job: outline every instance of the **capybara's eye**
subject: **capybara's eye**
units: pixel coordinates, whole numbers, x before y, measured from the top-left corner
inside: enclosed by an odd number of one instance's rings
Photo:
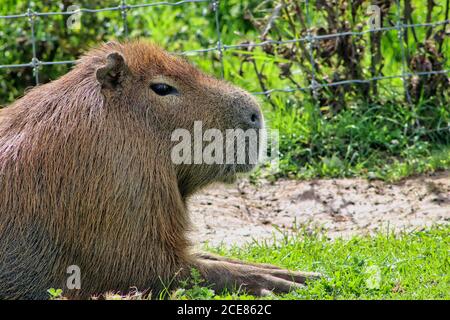
[[[175,94],[179,92],[173,87],[169,85],[162,83],[155,83],[157,84],[152,84],[150,87],[155,93],[161,96],[165,96],[171,94]]]

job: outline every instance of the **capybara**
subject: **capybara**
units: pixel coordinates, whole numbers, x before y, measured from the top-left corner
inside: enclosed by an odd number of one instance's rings
[[[203,127],[224,130],[229,128],[260,129],[264,124],[258,103],[250,94],[228,83],[204,74],[185,60],[142,40],[123,42],[109,42],[87,52],[70,72],[55,81],[35,87],[14,103],[0,111],[0,299],[46,299],[48,288],[61,288],[68,298],[85,298],[111,291],[125,293],[133,287],[156,294],[164,288],[177,286],[195,267],[204,279],[216,290],[240,288],[259,296],[270,291],[285,292],[302,285],[313,273],[292,272],[267,265],[254,265],[192,251],[186,233],[190,226],[186,203],[191,194],[214,181],[230,181],[239,172],[250,171],[252,164],[175,164],[171,158],[173,130],[181,128],[192,131],[194,121],[202,121]],[[81,278],[81,288],[67,288],[68,266],[79,267]]]

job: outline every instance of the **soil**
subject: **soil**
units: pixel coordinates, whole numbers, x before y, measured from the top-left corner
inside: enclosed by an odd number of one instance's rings
[[[424,229],[434,224],[445,224],[450,222],[450,172],[441,172],[425,176],[414,177],[392,184],[379,181],[370,181],[363,179],[338,179],[305,181],[291,180],[280,180],[273,182],[262,180],[253,185],[246,178],[229,185],[213,185],[193,197],[189,204],[194,228],[191,234],[192,240],[200,244],[207,242],[211,245],[242,245],[251,241],[269,239],[282,236],[282,231],[292,232],[300,226],[310,229],[321,227],[330,238],[342,237],[346,238],[358,234],[369,234],[381,230],[408,231]]]

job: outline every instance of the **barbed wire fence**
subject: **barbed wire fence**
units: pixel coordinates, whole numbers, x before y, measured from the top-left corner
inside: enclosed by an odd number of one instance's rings
[[[32,68],[36,85],[40,84],[39,77],[39,67],[44,66],[74,64],[76,60],[60,61],[41,61],[37,55],[35,27],[36,19],[57,15],[71,16],[75,14],[87,13],[91,14],[116,11],[120,12],[123,24],[124,35],[128,38],[129,30],[127,19],[127,12],[139,8],[162,6],[182,6],[189,3],[207,3],[215,15],[215,27],[217,35],[216,46],[194,50],[180,52],[181,55],[190,55],[198,53],[217,52],[219,57],[220,65],[220,75],[224,77],[224,55],[228,49],[248,49],[270,45],[281,45],[302,42],[308,47],[311,66],[311,80],[308,86],[304,87],[273,88],[263,91],[252,93],[256,95],[269,95],[276,92],[288,93],[298,91],[308,91],[315,95],[316,90],[327,87],[332,87],[351,84],[368,84],[374,81],[388,80],[397,78],[402,80],[407,98],[410,101],[407,85],[407,79],[416,76],[426,76],[450,73],[450,69],[425,71],[412,73],[407,71],[408,67],[406,59],[404,42],[402,38],[405,29],[410,28],[446,26],[450,23],[450,19],[427,23],[407,24],[403,23],[400,15],[401,9],[400,0],[396,0],[397,13],[396,17],[397,23],[393,26],[375,26],[363,31],[352,31],[321,35],[316,35],[311,32],[312,26],[309,0],[304,0],[305,4],[308,30],[306,37],[283,40],[268,40],[254,43],[224,44],[222,40],[220,17],[220,0],[184,0],[173,2],[166,1],[136,4],[127,4],[127,0],[119,0],[118,6],[95,9],[81,8],[72,11],[48,12],[35,12],[30,5],[25,13],[2,15],[0,19],[14,19],[27,18],[30,25],[32,50],[32,61],[19,64],[0,65],[0,69],[15,68]],[[362,36],[369,33],[386,32],[396,30],[401,46],[402,67],[399,75],[377,76],[365,79],[354,79],[323,83],[319,83],[316,76],[313,49],[313,44],[318,41],[334,39],[351,36]]]

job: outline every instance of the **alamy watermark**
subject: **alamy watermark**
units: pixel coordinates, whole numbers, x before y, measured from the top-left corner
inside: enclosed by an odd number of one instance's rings
[[[266,129],[242,129],[238,128],[221,130],[216,128],[209,128],[204,130],[202,121],[195,121],[193,127],[192,131],[181,128],[173,131],[171,137],[171,141],[176,143],[172,149],[171,154],[171,159],[174,164],[196,164],[219,165],[268,165],[271,171],[278,171],[279,151],[279,135],[278,130]]]
[[[66,22],[66,23],[68,29],[79,30],[81,29],[81,17],[82,13],[81,11],[81,7],[77,5],[71,5],[67,8],[67,12],[75,12],[69,16]]]
[[[69,290],[77,290],[81,289],[81,270],[79,266],[75,265],[71,265],[67,267],[66,273],[70,275],[69,276],[66,281],[66,285]]]
[[[370,17],[368,23],[370,27],[371,30],[381,29],[381,10],[379,6],[377,5],[369,5],[366,12]]]
[[[365,268],[364,273],[366,277],[365,281],[367,289],[375,290],[380,289],[381,284],[382,280],[382,275],[380,267],[375,265],[370,265]]]

